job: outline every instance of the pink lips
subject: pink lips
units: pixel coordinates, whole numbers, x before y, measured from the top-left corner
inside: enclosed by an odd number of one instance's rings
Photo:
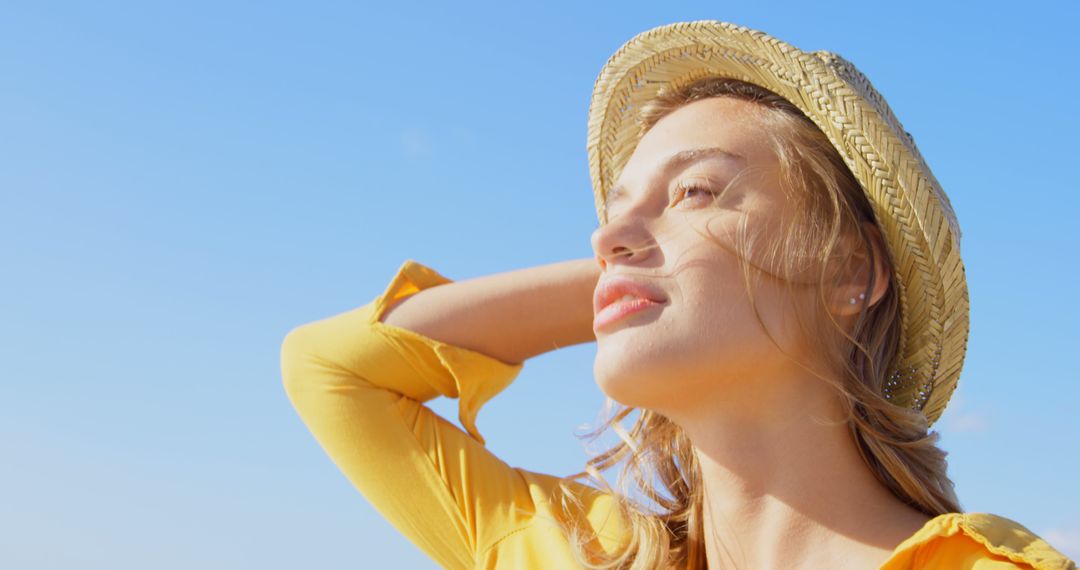
[[[664,304],[666,298],[660,290],[646,283],[619,276],[602,279],[597,285],[594,296],[594,329],[601,328],[628,315]],[[629,294],[633,299],[619,300]]]

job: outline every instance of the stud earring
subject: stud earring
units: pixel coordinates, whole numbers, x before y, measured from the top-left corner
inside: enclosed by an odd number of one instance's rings
[[[860,292],[859,297],[860,300],[865,299],[865,293],[861,293]],[[850,299],[850,304],[855,304],[857,300],[853,297],[851,298]]]

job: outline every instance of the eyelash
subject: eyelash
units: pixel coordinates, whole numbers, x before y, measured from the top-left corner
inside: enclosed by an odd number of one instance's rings
[[[706,187],[696,183],[685,183],[679,185],[676,190],[674,198],[674,203],[681,202],[683,197],[689,192],[696,190],[710,195],[715,199],[717,193]]]

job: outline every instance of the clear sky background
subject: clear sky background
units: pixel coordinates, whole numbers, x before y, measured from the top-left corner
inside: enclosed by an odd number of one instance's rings
[[[183,2],[3,2],[0,16],[0,566],[7,568],[433,568],[431,561],[382,519],[326,457],[286,400],[279,371],[280,341],[295,326],[364,304],[380,293],[403,260],[413,258],[457,279],[592,255],[588,239],[596,224],[585,149],[586,115],[594,79],[609,55],[639,31],[678,20],[719,19],[757,28],[806,50],[828,49],[847,57],[868,75],[915,138],[959,214],[972,309],[969,352],[953,402],[937,424],[964,509],[1015,518],[1074,557],[1080,557],[1080,427],[1076,340],[1077,113],[1076,12],[1073,3],[616,2],[517,3]],[[556,474],[578,472],[587,456],[574,431],[595,420],[604,399],[591,378],[595,344],[589,342],[531,359],[517,380],[480,412],[478,424],[492,450],[513,465]],[[456,422],[455,401],[439,399],[431,406]]]

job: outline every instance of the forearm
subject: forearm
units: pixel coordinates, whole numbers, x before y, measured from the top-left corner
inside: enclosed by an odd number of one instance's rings
[[[507,363],[515,364],[557,348],[595,340],[592,328],[592,295],[601,270],[593,258],[582,258],[461,280],[420,291],[397,302],[383,313],[383,323],[415,331],[439,341],[481,352]]]

